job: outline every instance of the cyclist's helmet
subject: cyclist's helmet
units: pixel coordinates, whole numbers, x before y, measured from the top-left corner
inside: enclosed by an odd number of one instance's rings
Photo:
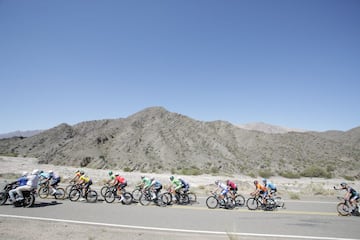
[[[49,174],[52,174],[53,172],[53,170],[49,170]]]
[[[84,171],[81,170],[80,173],[82,175],[84,175]]]
[[[115,173],[115,176],[119,176],[119,173]]]
[[[171,176],[170,179],[172,182],[174,180],[174,176]]]
[[[146,176],[141,176],[141,179],[144,179],[145,177]]]
[[[345,182],[343,182],[339,184],[343,187],[346,187],[347,185],[347,183]]]
[[[149,180],[154,181],[156,179],[153,177]]]
[[[33,175],[37,175],[39,172],[39,170],[38,169],[34,169],[32,173]]]
[[[267,180],[265,177],[263,180],[262,178],[262,182],[266,184]]]
[[[258,184],[258,181],[256,180],[255,179],[254,184]]]
[[[113,175],[113,173],[114,172],[110,171],[108,172],[109,176]]]

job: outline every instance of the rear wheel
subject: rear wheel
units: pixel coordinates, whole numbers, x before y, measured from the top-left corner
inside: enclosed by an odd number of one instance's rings
[[[238,196],[237,194],[234,200],[235,200],[235,206],[239,207],[243,207],[245,204],[245,197],[239,194]]]
[[[48,197],[49,193],[49,188],[44,186],[43,186],[39,188],[38,193],[39,197],[43,199]]]
[[[219,204],[217,199],[213,196],[209,196],[206,200],[206,204],[208,208],[213,209],[215,209],[218,205]]]
[[[26,208],[32,207],[35,201],[35,196],[32,194],[27,195],[29,196],[24,196],[23,205]]]
[[[133,190],[132,194],[133,198],[135,201],[139,201],[141,194],[142,193],[140,189],[136,189],[134,190]]]
[[[186,195],[188,195],[190,204],[198,203],[197,202],[197,197],[195,193],[191,192],[190,192]]]
[[[348,205],[344,203],[341,203],[337,204],[337,209],[338,213],[342,216],[346,216],[350,215],[350,209]]]
[[[163,201],[166,202],[167,206],[168,205],[172,204],[172,194],[170,192],[166,192],[162,194]]]
[[[274,200],[276,204],[277,207],[285,208],[285,204],[284,200],[281,199],[281,197],[275,197]]]
[[[258,200],[252,197],[253,198],[249,198],[246,203],[247,206],[249,210],[257,210],[259,206],[259,204]]]
[[[61,200],[65,199],[66,195],[65,190],[62,188],[57,188],[56,191],[55,195],[55,199],[59,199]]]
[[[131,193],[129,192],[125,192],[123,195],[123,199],[122,203],[125,203],[123,204],[128,205],[132,203],[133,199],[133,197]]]
[[[97,201],[98,195],[96,191],[94,190],[88,190],[87,195],[86,193],[86,197],[87,201],[93,203]]]

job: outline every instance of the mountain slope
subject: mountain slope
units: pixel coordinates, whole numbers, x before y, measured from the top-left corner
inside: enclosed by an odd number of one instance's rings
[[[334,175],[360,176],[360,128],[353,129],[347,132],[307,132],[303,133],[295,132],[280,134],[270,134],[242,129],[225,121],[206,122],[198,121],[177,113],[172,113],[161,107],[148,108],[124,119],[102,120],[83,122],[72,126],[63,124],[28,138],[0,139],[0,154],[9,154],[36,157],[42,162],[61,165],[84,166],[99,168],[111,168],[118,167],[131,171],[137,170],[149,172],[168,171],[179,173],[184,173],[188,170],[205,173],[235,173],[256,174],[263,171],[279,174],[286,172],[297,174],[312,168],[321,168],[325,171]]]

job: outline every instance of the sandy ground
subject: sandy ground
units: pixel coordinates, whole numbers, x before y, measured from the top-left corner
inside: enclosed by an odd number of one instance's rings
[[[166,233],[144,232],[108,227],[102,227],[62,223],[57,223],[35,220],[28,220],[4,217],[0,217],[0,240],[5,239],[11,239],[15,240],[26,239],[41,239],[49,236],[52,240],[75,239],[84,239],[88,240],[103,239],[116,239],[120,238],[129,239],[145,239],[149,240],[154,239],[169,239]],[[280,195],[285,199],[318,200],[334,200],[336,195],[344,194],[333,190],[333,186],[339,184],[344,179],[317,179],[311,178],[289,179],[278,177],[272,177],[270,180],[275,183],[278,187]],[[0,157],[0,187],[2,188],[6,180],[13,180],[17,177],[24,171],[30,172],[34,169],[38,169],[46,171],[52,170],[58,173],[63,178],[63,184],[65,184],[71,179],[78,168],[61,166],[38,164],[36,159],[32,158],[22,158]],[[182,177],[190,183],[192,190],[196,192],[198,196],[207,195],[209,191],[215,188],[214,181],[218,179],[222,180],[231,179],[237,183],[242,194],[247,195],[253,190],[253,178],[241,175],[223,176],[202,175],[200,176],[175,176]],[[128,181],[130,190],[139,182],[142,175],[158,178],[164,185],[169,184],[169,177],[171,173],[158,174],[134,172],[123,172],[119,170],[113,169],[113,172],[117,172],[124,176]],[[100,188],[108,176],[108,170],[103,170],[82,168],[94,181],[95,188]],[[348,182],[357,189],[360,189],[360,181]],[[184,239],[184,236],[180,235],[172,235],[170,239]],[[201,239],[201,236],[190,236],[194,239]],[[18,228],[18,226],[26,226],[26,228]],[[224,236],[224,239],[231,239]],[[258,180],[262,180],[259,176]],[[207,235],[206,239],[210,239]],[[218,237],[215,239],[222,239]]]

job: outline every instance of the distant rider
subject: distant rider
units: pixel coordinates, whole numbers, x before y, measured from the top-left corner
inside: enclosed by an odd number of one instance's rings
[[[338,190],[346,190],[346,195],[345,193],[344,199],[349,201],[351,205],[352,211],[354,211],[355,210],[357,206],[357,202],[359,198],[359,192],[358,192],[353,188],[351,186],[344,182],[340,183],[340,188],[338,189],[334,186],[334,189]]]

